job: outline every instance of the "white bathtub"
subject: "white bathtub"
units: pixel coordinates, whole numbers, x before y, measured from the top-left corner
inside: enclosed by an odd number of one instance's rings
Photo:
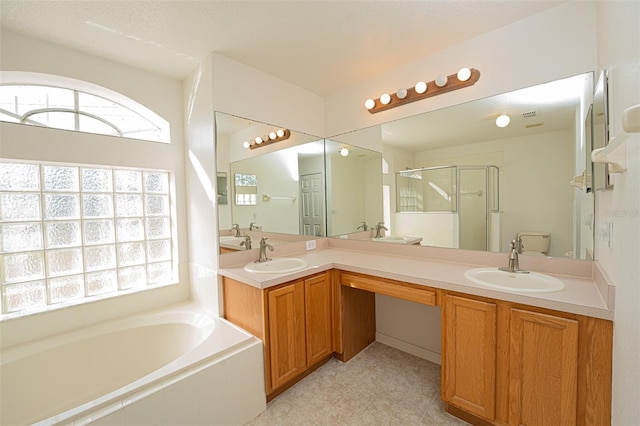
[[[37,341],[5,348],[0,355],[0,424],[4,426],[31,424],[110,424],[125,425],[148,424],[243,424],[265,409],[264,372],[261,341],[222,319],[211,316],[193,304],[183,304],[141,315],[88,327]]]

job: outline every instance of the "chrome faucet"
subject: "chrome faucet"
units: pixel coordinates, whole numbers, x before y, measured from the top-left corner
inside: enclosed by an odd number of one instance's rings
[[[363,231],[367,231],[368,229],[368,224],[367,226],[366,222],[361,222],[361,225],[356,228],[358,229],[362,229]]]
[[[244,246],[245,250],[249,250],[253,247],[251,247],[252,243],[250,236],[246,235],[243,236],[244,240],[245,241],[240,242],[240,246]]]
[[[233,224],[231,230],[229,231],[235,232],[235,237],[240,237],[240,229],[238,224]]]
[[[389,229],[384,226],[384,222],[378,222],[376,226],[376,233],[375,238],[382,238],[381,231],[383,228],[386,232]]]
[[[253,231],[254,229],[259,230],[259,226],[257,226],[255,222],[251,222],[249,226],[249,231]]]
[[[522,239],[520,235],[517,235],[516,242],[516,250],[518,254],[522,254],[523,252],[524,246],[522,242]]]
[[[262,237],[260,241],[259,254],[259,259],[254,263],[261,263],[266,262],[271,260],[271,259],[267,257],[266,251],[267,247],[270,251],[274,250],[273,246],[272,246],[266,242],[267,238],[266,237]]]
[[[511,273],[525,273],[523,274],[529,273],[528,271],[520,270],[519,266],[518,251],[518,243],[515,239],[510,244],[511,249],[508,258],[509,260],[508,267],[502,267],[498,268],[499,270]]]

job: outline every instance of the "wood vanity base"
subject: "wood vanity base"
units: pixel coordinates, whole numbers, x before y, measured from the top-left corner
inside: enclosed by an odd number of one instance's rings
[[[263,340],[265,347],[265,382],[268,402],[314,371],[334,356],[345,363],[376,340],[375,294],[379,293],[432,306],[442,306],[442,398],[449,413],[474,425],[514,425],[545,426],[550,424],[603,426],[611,424],[612,352],[613,325],[611,321],[446,290],[362,274],[334,269],[261,290],[225,277],[223,281],[225,317]]]

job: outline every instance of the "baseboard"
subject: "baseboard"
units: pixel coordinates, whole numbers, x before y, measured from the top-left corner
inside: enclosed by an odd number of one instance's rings
[[[428,350],[404,341],[395,338],[378,332],[376,332],[376,341],[389,346],[408,353],[437,364],[441,366],[441,354]]]

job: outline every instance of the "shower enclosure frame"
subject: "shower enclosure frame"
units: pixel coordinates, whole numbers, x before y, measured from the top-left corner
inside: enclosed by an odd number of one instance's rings
[[[485,170],[485,176],[484,183],[485,205],[485,246],[484,250],[490,250],[491,214],[500,212],[500,170],[498,166],[492,165],[445,165],[443,166],[425,167],[413,169],[409,169],[396,172],[396,213],[425,213],[442,212],[453,213],[457,215],[458,227],[458,245],[460,245],[461,238],[461,196],[466,194],[462,191],[460,186],[461,182],[460,171],[475,170]],[[401,185],[399,181],[400,177],[413,177],[408,175],[420,174],[420,180],[424,172],[429,172],[442,170],[451,169],[455,170],[455,207],[448,209],[434,209],[422,208],[419,210],[408,210],[402,209],[400,199]]]

